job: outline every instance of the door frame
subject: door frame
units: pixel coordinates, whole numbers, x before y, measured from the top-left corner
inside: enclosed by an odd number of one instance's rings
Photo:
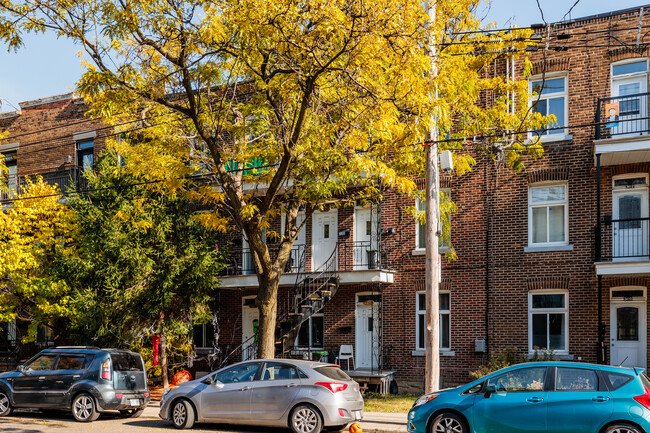
[[[359,301],[359,297],[369,295],[381,297],[381,292],[373,291],[368,291],[364,292],[359,292],[355,294],[355,338],[354,353],[355,369],[364,369],[379,370],[381,366],[381,327],[383,326],[381,318],[381,311],[382,305],[381,301],[370,307],[374,309],[376,305],[377,313],[377,318],[376,325],[373,325],[373,333],[374,335],[376,328],[376,335],[372,336],[372,349],[370,357],[370,367],[360,367],[361,361],[359,348],[361,347],[360,334],[360,326],[362,325],[359,320],[359,306],[361,305],[365,306],[365,304]]]
[[[353,219],[353,240],[354,244],[353,249],[353,270],[365,270],[369,269],[368,257],[362,246],[357,245],[358,242],[368,242],[369,246],[368,250],[377,250],[379,245],[378,222],[378,207],[372,204],[363,206],[358,204],[354,206]],[[360,233],[362,228],[358,226],[360,215],[369,215],[370,221],[371,231],[370,235]]]
[[[648,182],[649,177],[647,173],[626,173],[628,174],[619,175],[612,177],[612,220],[620,219],[618,203],[618,197],[638,193],[642,193],[641,208],[641,213],[640,218],[648,218],[650,209],[649,203]],[[633,179],[635,178],[644,178],[646,182],[642,185],[636,185],[632,187],[615,186],[616,181],[622,179]],[[650,223],[646,222],[641,224],[641,244],[647,254],[650,246],[644,236],[644,232],[647,233],[645,225]],[[615,251],[617,243],[616,240],[617,235],[615,231],[617,228],[612,224],[612,255],[615,256]],[[644,256],[639,257],[629,257],[613,258],[614,261],[644,260]]]
[[[647,364],[647,351],[648,347],[647,340],[647,288],[643,286],[619,286],[610,288],[610,361],[610,365],[618,365],[618,355],[615,364],[613,343],[616,341],[616,333],[617,329],[615,312],[617,307],[626,306],[633,306],[639,308],[639,360],[642,365],[636,366],[645,368]],[[613,292],[624,289],[633,290],[643,290],[643,296],[629,299],[613,298]]]
[[[312,228],[311,245],[312,249],[311,260],[311,268],[312,272],[318,271],[318,268],[324,265],[326,261],[316,266],[316,251],[323,247],[316,240],[316,235],[318,227],[317,220],[318,217],[331,214],[335,217],[334,227],[330,227],[330,239],[332,239],[333,246],[332,250],[327,251],[327,258],[337,249],[338,235],[338,208],[335,207],[326,211],[317,211],[312,214]]]
[[[648,93],[648,58],[644,57],[642,58],[636,58],[615,62],[610,65],[610,93],[612,98],[616,98],[620,96],[617,84],[633,82],[637,81],[641,84],[639,93]],[[645,72],[636,72],[614,76],[613,71],[614,66],[632,63],[639,63],[644,61],[646,64],[646,68]],[[648,119],[643,119],[648,116],[647,101],[647,96],[646,99],[640,101],[640,111],[639,116],[642,122],[646,122],[642,130],[646,131],[648,123]],[[621,132],[614,132],[619,137],[639,135],[639,132],[633,132],[629,133]],[[613,128],[622,128],[620,125]]]
[[[256,353],[251,356],[251,354],[247,354],[248,349],[251,345],[250,346],[250,342],[245,342],[252,336],[248,336],[246,332],[248,328],[246,324],[248,319],[250,318],[249,314],[251,314],[253,310],[255,313],[251,315],[259,320],[259,311],[256,306],[254,308],[246,305],[246,301],[252,299],[254,300],[256,297],[257,296],[253,295],[248,296],[242,296],[242,361],[258,358]]]

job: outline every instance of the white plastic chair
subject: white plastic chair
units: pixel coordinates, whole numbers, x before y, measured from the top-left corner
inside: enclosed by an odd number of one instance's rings
[[[350,358],[352,361],[352,369],[355,370],[355,365],[353,351],[353,345],[341,345],[338,356],[336,358],[338,364],[343,360],[347,360],[347,370],[350,371]]]

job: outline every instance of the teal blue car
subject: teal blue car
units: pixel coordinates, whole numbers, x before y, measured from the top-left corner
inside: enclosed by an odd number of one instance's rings
[[[641,368],[626,368],[571,362],[534,362],[512,366],[495,372],[461,387],[443,390],[424,395],[417,400],[408,414],[408,431],[412,433],[585,433],[650,433],[650,382]]]

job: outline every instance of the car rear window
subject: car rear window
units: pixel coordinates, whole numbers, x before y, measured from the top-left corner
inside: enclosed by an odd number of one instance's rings
[[[112,353],[111,356],[113,364],[113,369],[116,371],[142,371],[143,368],[141,359],[139,355],[125,352],[126,353]]]
[[[334,366],[325,366],[323,367],[319,367],[315,368],[315,371],[333,380],[352,380],[349,376],[338,367]]]
[[[632,376],[624,374],[611,372],[603,372],[606,379],[608,387],[611,391],[618,389],[632,380]],[[644,375],[641,375],[643,381]]]

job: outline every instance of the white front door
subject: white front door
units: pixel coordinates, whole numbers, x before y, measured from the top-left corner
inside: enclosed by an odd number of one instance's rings
[[[305,213],[302,211],[297,214],[297,219],[296,224],[298,228],[302,227],[299,231],[296,239],[292,248],[291,255],[284,272],[304,272],[305,268],[305,262],[306,228],[304,224],[305,218]],[[286,227],[286,215],[283,215],[281,219],[281,236],[284,235]]]
[[[638,94],[647,92],[647,74],[638,76],[614,78],[612,82],[612,97],[616,98],[611,101],[618,104],[618,118],[610,123],[613,125],[619,125],[611,127],[612,135],[621,135],[645,133],[648,129],[647,110],[647,96]]]
[[[610,331],[611,343],[610,348],[611,358],[610,356],[611,365],[618,365],[630,367],[646,367],[646,302],[615,301],[613,299],[611,304]]]
[[[377,209],[374,207],[356,207],[354,215],[354,270],[372,269],[376,268],[377,240]],[[375,266],[369,267],[370,257],[374,253]]]
[[[317,272],[325,265],[329,258],[333,256],[337,245],[338,223],[338,209],[335,208],[327,212],[320,212],[318,211],[313,214],[312,225],[312,271]]]
[[[378,370],[380,365],[379,352],[380,327],[381,327],[379,312],[380,304],[380,295],[376,294],[357,294],[356,321],[355,365],[357,369],[369,369]]]
[[[259,311],[255,304],[255,296],[242,297],[242,361],[253,359],[257,358],[257,336],[259,325]]]
[[[647,188],[636,188],[627,190],[615,190],[613,193],[613,221],[612,225],[613,245],[613,254],[614,260],[637,260],[648,259],[649,253],[649,243],[648,220],[643,218],[648,218],[648,192]]]

